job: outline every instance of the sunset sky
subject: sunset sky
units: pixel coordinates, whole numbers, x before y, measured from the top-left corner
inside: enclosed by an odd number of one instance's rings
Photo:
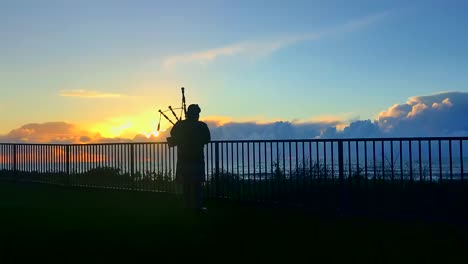
[[[215,138],[278,138],[311,137],[405,135],[468,135],[468,33],[468,1],[445,0],[437,1],[333,1],[272,1],[123,1],[117,0],[45,1],[1,0],[0,8],[0,141],[29,142],[88,142],[101,139],[124,138],[133,139],[155,130],[159,116],[156,110],[181,106],[180,86],[186,87],[187,104],[198,103],[202,109],[201,117],[210,124]],[[162,129],[170,128],[169,123],[162,120]]]

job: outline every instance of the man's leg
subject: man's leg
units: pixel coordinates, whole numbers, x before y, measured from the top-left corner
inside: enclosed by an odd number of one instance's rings
[[[201,209],[202,207],[202,189],[201,182],[197,182],[193,185],[194,187],[194,191],[193,189],[194,197],[194,204],[197,209]]]

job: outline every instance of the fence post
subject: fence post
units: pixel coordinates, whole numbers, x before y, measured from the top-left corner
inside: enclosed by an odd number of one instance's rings
[[[344,161],[343,144],[343,140],[339,139],[341,140],[338,140],[338,151],[339,181],[339,213],[341,214],[345,211],[346,203],[345,191],[344,172]]]
[[[219,197],[220,193],[219,192],[219,173],[220,175],[219,168],[219,142],[215,142],[215,193],[216,197]]]
[[[13,179],[16,183],[17,180],[17,144],[13,144]]]
[[[130,189],[133,190],[134,188],[135,183],[134,178],[135,174],[134,169],[134,144],[132,143],[130,143],[130,175],[131,183]]]
[[[70,145],[67,145],[66,148],[66,172],[67,176],[66,185],[70,185]]]

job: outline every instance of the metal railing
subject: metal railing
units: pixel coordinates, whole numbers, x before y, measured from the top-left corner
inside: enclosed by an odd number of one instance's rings
[[[364,196],[382,194],[393,196],[420,195],[422,186],[448,186],[459,188],[466,185],[464,168],[468,165],[467,137],[434,137],[432,138],[372,138],[336,139],[211,141],[204,149],[206,178],[204,194],[206,198],[226,198],[240,200],[269,201],[324,205],[336,205],[352,201],[364,201]],[[32,181],[65,185],[168,192],[178,192],[178,187],[174,180],[177,161],[177,148],[169,148],[166,143],[122,143],[77,145],[49,144],[17,144],[1,143],[0,148],[0,177],[24,181]]]

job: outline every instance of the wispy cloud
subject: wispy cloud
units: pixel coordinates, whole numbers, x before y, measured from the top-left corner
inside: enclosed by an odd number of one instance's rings
[[[286,46],[302,41],[314,38],[314,36],[307,34],[308,35],[296,36],[290,36],[279,39],[267,41],[247,42],[234,44],[223,47],[211,49],[203,51],[184,54],[167,57],[163,62],[163,69],[172,69],[181,64],[195,63],[204,64],[211,62],[221,57],[226,57],[238,55],[255,56],[266,56]]]
[[[113,93],[105,92],[90,90],[78,89],[76,90],[61,90],[59,94],[60,96],[67,97],[72,97],[91,98],[117,98],[125,96],[117,93]]]
[[[273,39],[258,41],[242,42],[207,50],[170,56],[164,59],[162,65],[164,69],[168,70],[173,69],[179,65],[193,63],[206,64],[222,57],[237,56],[237,55],[252,56],[267,56],[285,47],[296,44],[300,42],[307,41],[318,40],[326,37],[358,31],[377,23],[381,21],[392,13],[390,10],[385,12],[379,13],[356,19],[348,21],[345,23],[319,31],[293,35],[284,36]]]
[[[378,23],[382,21],[386,18],[395,13],[395,10],[389,10],[387,11],[381,12],[370,15],[356,19],[350,20],[343,24],[330,28],[324,30],[321,33],[322,36],[329,36],[333,35],[338,34],[350,33],[362,30],[373,25]]]

